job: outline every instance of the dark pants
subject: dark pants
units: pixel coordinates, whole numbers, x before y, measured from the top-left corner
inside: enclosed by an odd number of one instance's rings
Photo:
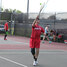
[[[35,48],[31,48],[31,51],[32,55],[35,55]]]
[[[8,31],[6,29],[4,39],[6,39],[7,35],[6,31],[7,33]]]

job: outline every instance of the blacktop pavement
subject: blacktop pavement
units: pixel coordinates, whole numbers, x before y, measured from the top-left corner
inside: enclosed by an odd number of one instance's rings
[[[34,67],[33,65],[33,61],[34,61],[32,56],[30,52],[29,43],[30,38],[18,36],[8,36],[6,41],[5,39],[4,41],[4,36],[2,35],[0,35],[0,67]],[[62,43],[52,42],[50,45],[48,41],[44,41],[46,42],[44,43],[41,42],[40,53],[39,52],[38,62],[39,62],[37,66],[34,66],[37,67],[67,67],[67,44]]]

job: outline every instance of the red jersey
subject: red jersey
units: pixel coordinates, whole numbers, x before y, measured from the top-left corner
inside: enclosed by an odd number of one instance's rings
[[[40,39],[40,36],[43,31],[44,34],[44,29],[40,26],[39,25],[35,25],[35,27],[32,27],[32,31],[31,38],[36,39]]]
[[[8,30],[8,23],[6,22],[4,26],[4,29],[7,30]]]

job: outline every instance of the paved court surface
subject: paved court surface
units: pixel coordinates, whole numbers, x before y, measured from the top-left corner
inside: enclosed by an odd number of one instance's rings
[[[29,41],[30,39],[25,37],[13,36],[8,36],[8,40],[6,41],[3,40],[3,36],[0,35],[0,67],[34,67],[32,64],[33,63],[33,59],[31,53],[30,54]],[[44,41],[46,42],[43,44],[41,42],[40,54],[38,60],[39,64],[36,66],[35,67],[67,67],[67,44],[61,43],[57,43],[53,42],[50,44],[49,45],[48,41]]]

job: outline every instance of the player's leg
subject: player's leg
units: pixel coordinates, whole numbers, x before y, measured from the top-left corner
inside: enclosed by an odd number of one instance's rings
[[[43,39],[42,43],[44,43],[45,37],[44,35],[43,37]]]
[[[31,38],[30,41],[30,45],[29,45],[31,49],[31,53],[32,53],[34,60],[35,58],[35,50],[34,46],[35,44],[35,40]]]
[[[38,63],[37,59],[38,59],[39,52],[39,48],[36,48],[36,51],[34,56],[34,60],[33,64],[35,67]]]
[[[53,42],[49,39],[48,34],[47,33],[46,37],[50,44],[51,43]]]
[[[39,53],[39,48],[36,48],[36,52],[35,53],[35,48],[31,48],[31,52],[35,61],[37,61],[37,60]]]
[[[33,56],[34,60],[35,58],[35,48],[31,48],[31,52]]]
[[[37,61],[39,54],[39,48],[36,48],[35,59],[35,61]]]
[[[43,36],[43,41],[45,38],[45,36]]]
[[[31,52],[33,56],[34,60],[33,64],[35,67],[37,63],[36,62],[37,58],[35,56],[35,48],[31,48]]]
[[[5,31],[4,40],[8,40],[5,38],[7,37],[7,33],[6,32],[8,31]]]
[[[56,41],[56,35],[53,35],[53,40]]]
[[[47,33],[46,36],[46,37],[48,41],[50,41]]]
[[[39,54],[40,43],[40,39],[38,40],[37,38],[36,43],[35,49],[36,47],[35,56],[35,61],[37,65],[38,63],[38,61],[37,61]]]

